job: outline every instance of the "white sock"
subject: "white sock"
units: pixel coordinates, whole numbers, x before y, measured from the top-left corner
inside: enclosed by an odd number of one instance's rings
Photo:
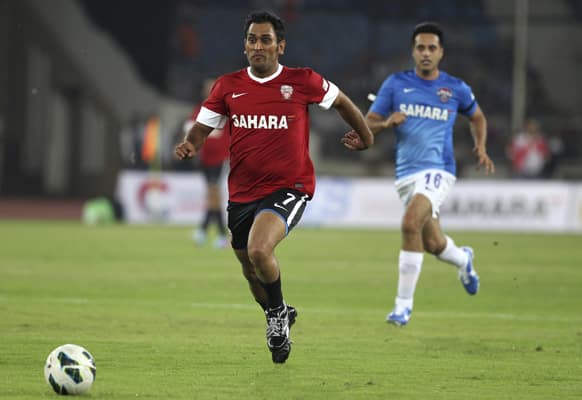
[[[398,294],[396,300],[396,305],[399,307],[407,307],[412,309],[412,305],[414,293],[421,270],[423,259],[423,252],[413,252],[401,250],[399,257],[399,267]]]
[[[454,241],[450,237],[446,236],[446,244],[445,249],[436,257],[440,260],[453,265],[458,268],[462,268],[466,266],[468,261],[468,257],[467,253],[460,248],[455,245]]]
[[[395,302],[396,310],[395,310],[397,314],[400,314],[407,308],[411,310],[413,309],[413,299],[403,299],[399,297],[396,297]]]

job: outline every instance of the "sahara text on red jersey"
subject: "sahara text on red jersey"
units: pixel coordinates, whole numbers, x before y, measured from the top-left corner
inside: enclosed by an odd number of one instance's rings
[[[242,115],[232,114],[231,118],[233,126],[238,128],[257,129],[288,129],[288,124],[286,115],[279,116],[277,115]]]

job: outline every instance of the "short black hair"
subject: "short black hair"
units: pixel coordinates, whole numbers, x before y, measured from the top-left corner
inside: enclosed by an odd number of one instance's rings
[[[437,23],[431,22],[423,22],[417,25],[416,25],[413,31],[412,36],[412,45],[414,45],[415,41],[417,35],[421,33],[429,33],[434,34],[438,36],[441,47],[445,46],[444,45],[444,34],[442,29]]]
[[[275,32],[277,38],[277,42],[285,39],[285,28],[283,20],[273,13],[268,11],[257,11],[250,13],[247,17],[245,22],[244,33],[245,40],[250,26],[253,23],[271,23]]]

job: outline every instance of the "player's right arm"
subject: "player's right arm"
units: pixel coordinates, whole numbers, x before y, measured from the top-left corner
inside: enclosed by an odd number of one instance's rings
[[[394,112],[387,118],[375,112],[369,111],[366,115],[366,121],[372,133],[375,135],[385,130],[398,126],[403,123],[404,123],[406,119],[406,115],[400,111]]]
[[[399,125],[406,120],[406,114],[399,112],[394,112],[387,118],[386,118],[379,114],[369,111],[365,117],[365,121],[373,137],[374,136],[386,129]],[[359,137],[353,131],[345,134],[342,142],[346,148],[353,150],[360,141]]]
[[[383,131],[394,127],[404,123],[406,119],[406,115],[400,111],[392,112],[394,108],[394,103],[393,99],[394,95],[394,87],[397,83],[397,77],[394,75],[390,75],[383,83],[375,96],[372,97],[373,102],[365,118],[368,125],[372,133],[375,135]]]
[[[175,147],[175,152],[176,156],[180,159],[188,159],[194,157],[202,146],[208,135],[215,129],[211,127],[203,124],[199,122],[195,122],[188,132],[184,138],[183,142],[179,144]]]
[[[203,103],[193,125],[186,134],[182,143],[178,144],[175,148],[175,154],[180,159],[188,159],[194,157],[201,148],[209,134],[215,129],[222,129],[227,120],[222,87],[223,78],[221,76],[214,84],[211,89],[209,97]]]

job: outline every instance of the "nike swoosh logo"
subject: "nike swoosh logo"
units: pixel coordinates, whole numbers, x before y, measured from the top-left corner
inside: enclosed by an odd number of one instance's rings
[[[233,93],[232,94],[232,98],[234,99],[245,95],[249,93],[244,92],[242,93],[237,93],[239,94]]]
[[[274,206],[278,208],[280,208],[286,211],[288,211],[287,209],[278,203],[275,203]]]
[[[404,93],[408,93],[413,91],[417,89],[414,88],[404,88],[403,91]]]

